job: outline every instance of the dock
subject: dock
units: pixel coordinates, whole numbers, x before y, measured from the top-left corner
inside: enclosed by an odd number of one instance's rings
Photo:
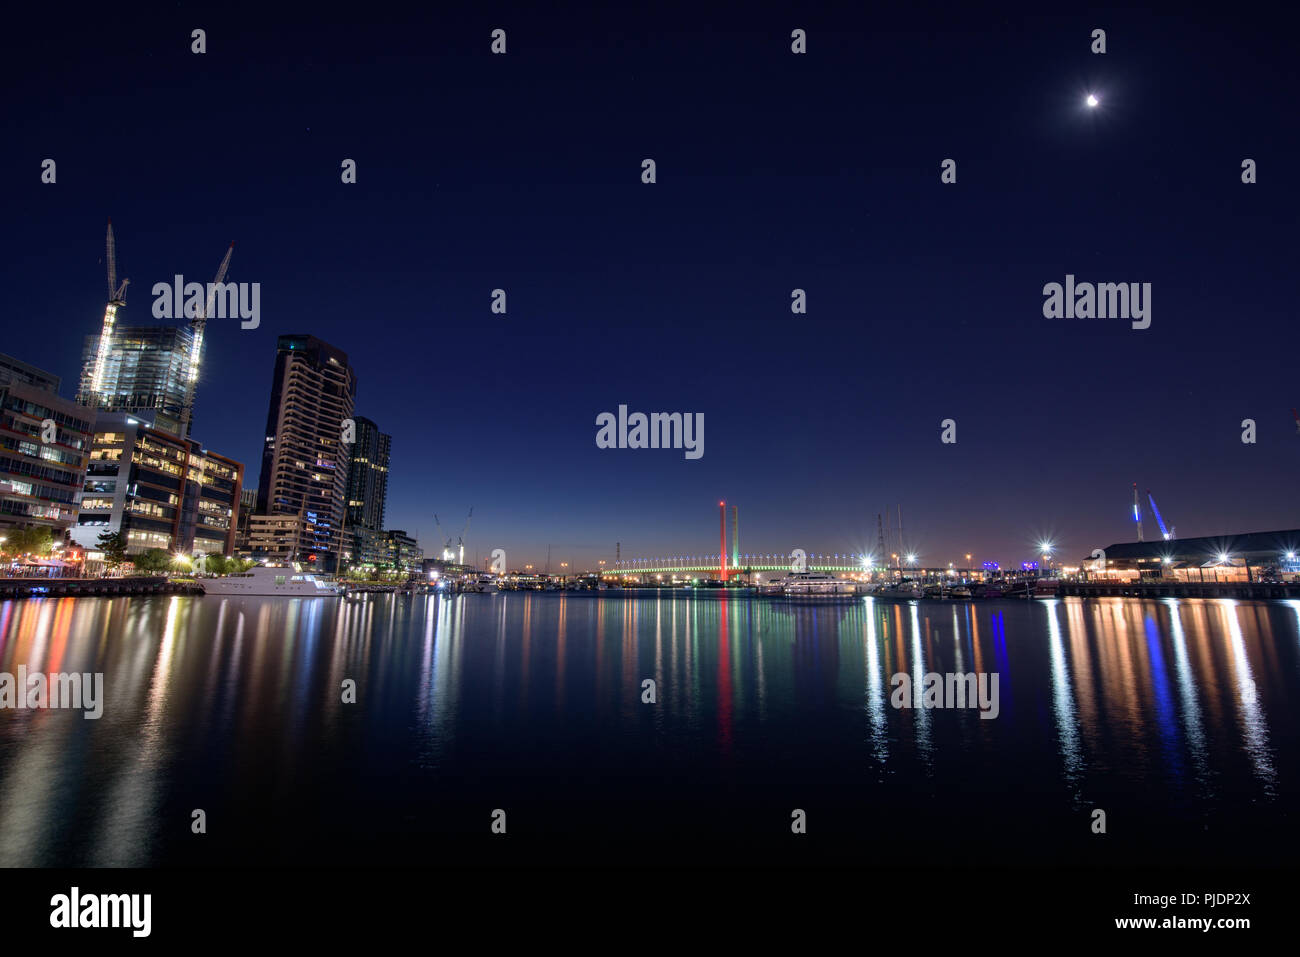
[[[80,578],[38,578],[0,578],[0,600],[33,597],[47,598],[101,596],[110,597],[144,595],[203,595],[202,586],[196,581],[180,581],[164,577]]]
[[[1167,580],[1153,580],[1134,582],[1079,581],[1063,580],[1058,587],[1057,596],[1100,597],[1122,597],[1156,599],[1169,598],[1190,598],[1256,600],[1275,600],[1300,599],[1300,582],[1190,582]]]

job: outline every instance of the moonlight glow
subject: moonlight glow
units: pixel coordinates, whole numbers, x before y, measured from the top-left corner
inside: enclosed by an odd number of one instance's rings
[[[1089,94],[1086,99],[1086,105],[1090,108],[1094,108],[1098,106],[1100,101],[1095,94]]]

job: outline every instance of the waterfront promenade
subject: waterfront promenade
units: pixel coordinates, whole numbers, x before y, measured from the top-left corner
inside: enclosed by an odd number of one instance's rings
[[[197,582],[172,579],[163,576],[155,577],[139,577],[109,578],[0,578],[0,600],[29,597],[115,596],[163,594],[202,594],[202,587]]]

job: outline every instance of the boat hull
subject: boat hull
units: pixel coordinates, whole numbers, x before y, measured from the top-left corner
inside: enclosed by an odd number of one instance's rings
[[[223,597],[323,598],[339,597],[343,590],[336,585],[327,583],[312,575],[278,567],[260,566],[243,573],[236,573],[220,578],[205,580],[200,583],[206,596]]]
[[[252,587],[243,589],[216,589],[209,587],[209,583],[202,583],[205,596],[214,597],[267,597],[290,598],[329,598],[338,597],[341,592],[336,589],[327,589],[297,590]]]

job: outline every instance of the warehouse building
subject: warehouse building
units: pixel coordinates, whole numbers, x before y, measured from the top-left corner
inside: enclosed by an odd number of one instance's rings
[[[1092,580],[1132,581],[1150,579],[1168,579],[1191,582],[1232,582],[1287,581],[1300,579],[1300,529],[1294,529],[1144,542],[1116,543],[1083,558],[1082,564],[1085,574]]]

